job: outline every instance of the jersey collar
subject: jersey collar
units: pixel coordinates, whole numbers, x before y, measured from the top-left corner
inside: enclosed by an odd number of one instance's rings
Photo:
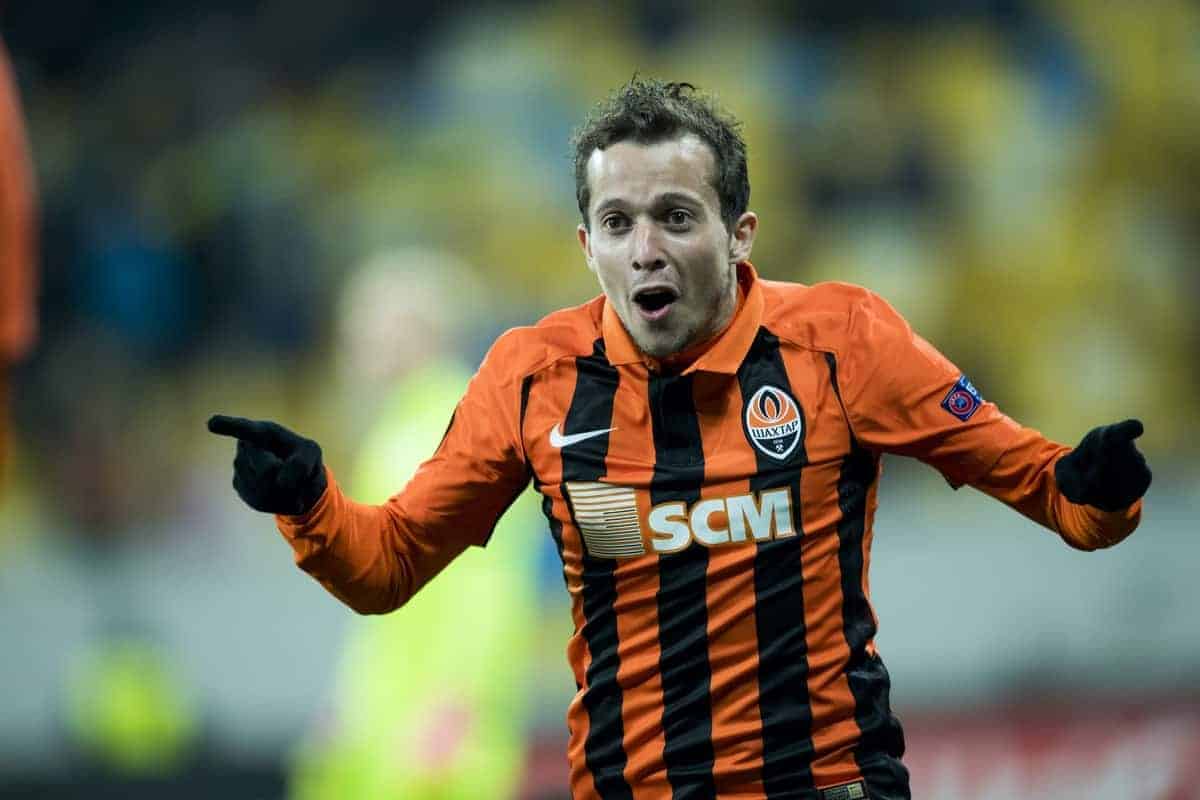
[[[708,351],[702,355],[681,373],[686,374],[697,371],[731,374],[735,374],[743,361],[758,331],[761,322],[764,302],[761,285],[754,267],[748,260],[737,264],[737,278],[745,298],[731,323]],[[653,372],[661,371],[658,361],[639,350],[610,303],[605,302],[602,320],[602,332],[608,361],[615,366],[643,363]]]

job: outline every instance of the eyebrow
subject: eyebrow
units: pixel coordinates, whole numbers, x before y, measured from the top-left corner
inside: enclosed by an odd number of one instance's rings
[[[664,205],[677,203],[701,208],[703,204],[700,199],[689,193],[672,191],[663,193],[655,196],[652,201],[652,207],[660,207]],[[625,201],[618,197],[604,198],[596,207],[596,213],[598,214],[610,208],[626,205]]]

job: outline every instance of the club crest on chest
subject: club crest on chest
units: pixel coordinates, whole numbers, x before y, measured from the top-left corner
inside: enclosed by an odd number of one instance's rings
[[[803,420],[798,403],[785,390],[769,385],[758,388],[746,404],[744,419],[746,435],[751,444],[760,452],[779,461],[785,461],[795,450],[803,435]]]

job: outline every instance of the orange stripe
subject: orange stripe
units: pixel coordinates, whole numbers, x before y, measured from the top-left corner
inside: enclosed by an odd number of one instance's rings
[[[562,529],[564,573],[571,602],[571,612],[575,630],[567,645],[567,659],[573,671],[577,686],[586,686],[585,676],[591,661],[591,655],[582,633],[584,622],[582,598],[582,559],[581,538],[577,529],[572,524],[563,524]],[[589,726],[589,716],[583,704],[583,691],[578,691],[570,702],[567,712],[567,721],[570,734],[567,751],[570,768],[570,781],[572,796],[576,798],[596,798],[591,774],[586,768],[585,747]],[[555,497],[552,510],[558,520],[569,519],[567,504],[561,497]]]
[[[534,464],[534,471],[545,484],[541,488],[552,497],[552,513],[561,526],[563,573],[570,600],[574,632],[567,643],[566,654],[577,686],[586,686],[586,675],[591,663],[591,655],[582,632],[585,621],[583,610],[582,539],[578,530],[571,522],[569,507],[560,490],[562,475],[561,451],[530,447],[531,456],[540,453],[553,452],[552,459]],[[544,442],[551,428],[562,423],[564,411],[570,407],[575,384],[576,372],[572,361],[564,361],[561,366],[547,373],[532,393],[523,431],[527,442]],[[583,691],[577,691],[567,708],[567,720],[570,736],[567,747],[571,792],[573,797],[582,800],[598,799],[591,774],[586,767],[585,747],[589,729],[589,716],[583,702]]]
[[[712,727],[716,789],[722,793],[761,786],[762,754],[762,728],[759,704],[757,624],[755,614],[755,584],[754,565],[756,548],[753,542],[739,542],[711,547],[706,575],[709,653],[711,673]],[[727,376],[696,373],[694,395],[703,445],[706,469],[705,484],[701,492],[702,499],[748,493],[749,479],[727,482],[730,475],[747,476],[757,472],[757,461],[741,425],[741,398],[738,383]],[[719,513],[711,517],[712,527],[729,526]],[[720,386],[731,386],[731,391],[720,392]],[[704,546],[694,541],[693,547]]]
[[[663,690],[659,668],[660,650],[656,595],[660,586],[656,556],[645,556],[622,564],[617,573],[617,618],[620,662],[618,681],[623,693],[622,713],[624,729],[624,744],[627,760],[625,774],[636,798],[659,798],[664,788],[668,790],[663,755],[665,744],[662,726]]]
[[[658,616],[656,597],[660,585],[658,557],[650,545],[649,531],[642,529],[646,555],[618,562],[615,573],[619,664],[617,680],[623,692],[622,715],[627,761],[625,775],[635,798],[658,798],[669,792],[663,760],[665,742],[662,728],[663,694],[659,665],[660,655]],[[614,419],[639,421],[636,429],[615,431],[610,440],[605,481],[620,485],[647,487],[653,474],[654,452],[645,381],[628,381],[624,373],[614,399]],[[649,509],[648,490],[641,488],[636,492],[640,519],[644,522]]]
[[[807,428],[806,440],[809,462],[801,477],[802,522],[804,531],[802,569],[809,671],[808,686],[811,710],[814,752],[813,777],[818,786],[859,779],[860,775],[851,750],[860,733],[854,719],[855,701],[844,671],[850,652],[844,636],[837,525],[842,516],[838,504],[838,478],[849,441],[846,424],[829,379],[828,368],[821,353],[784,350],[784,359],[793,388],[804,407]]]
[[[818,785],[858,779],[859,775],[852,750],[859,737],[859,730],[854,718],[855,701],[845,674],[849,650],[844,634],[837,529],[840,512],[828,498],[836,498],[840,462],[832,462],[826,465],[810,466],[805,472],[802,484],[805,529],[808,536],[804,549],[803,568],[806,619],[809,623],[807,638],[809,653],[809,694],[813,717],[813,742],[817,756],[813,764],[813,775]]]

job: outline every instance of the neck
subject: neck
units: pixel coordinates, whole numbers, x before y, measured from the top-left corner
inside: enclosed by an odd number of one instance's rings
[[[731,325],[744,300],[744,294],[739,283],[735,280],[731,288],[731,292],[714,318],[720,321],[709,334],[699,341],[686,347],[684,350],[658,360],[663,370],[672,373],[684,370],[709,350],[721,338]]]

